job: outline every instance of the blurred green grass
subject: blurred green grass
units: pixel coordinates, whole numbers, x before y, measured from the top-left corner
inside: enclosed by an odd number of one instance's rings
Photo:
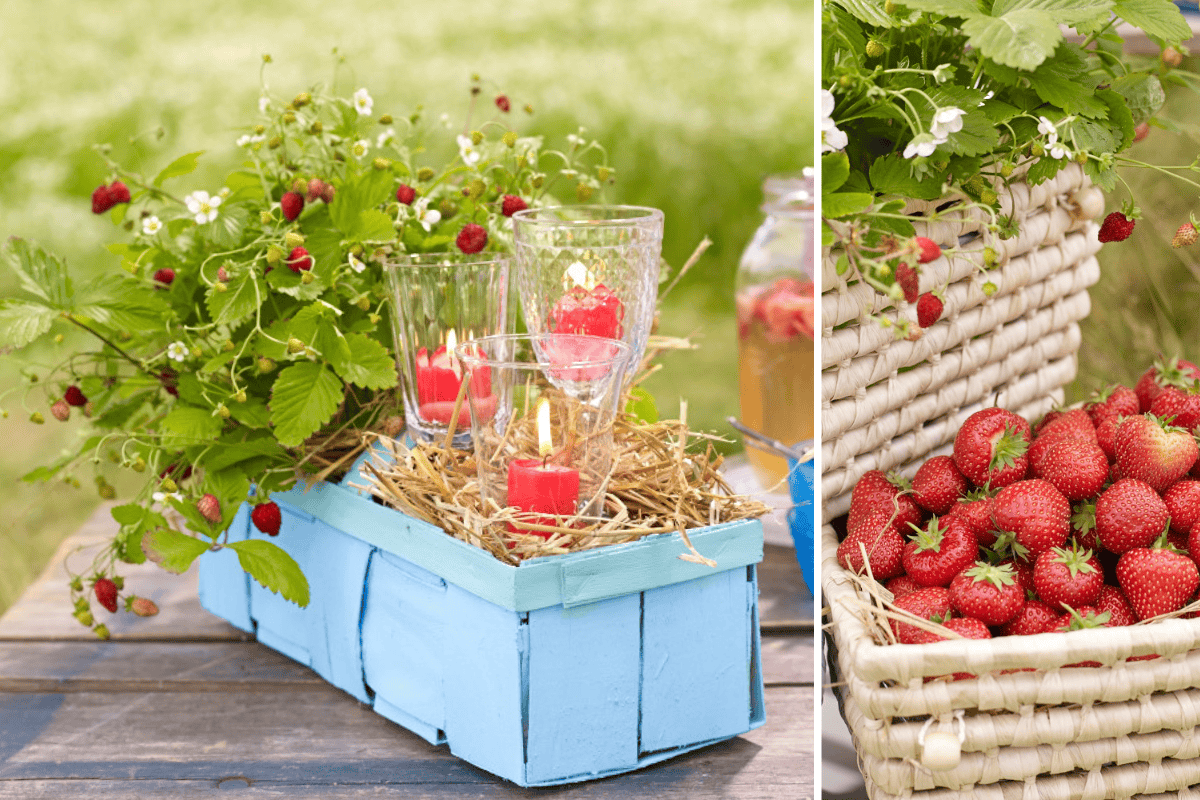
[[[1200,187],[1189,185],[1152,169],[1123,167],[1121,172],[1144,215],[1127,241],[1106,244],[1100,251],[1101,279],[1090,291],[1092,310],[1081,326],[1083,336],[1077,380],[1068,388],[1068,402],[1087,398],[1093,390],[1117,381],[1132,386],[1159,353],[1198,362],[1200,354],[1200,247],[1173,249],[1170,242],[1178,227],[1200,212]],[[1200,109],[1195,92],[1178,88],[1169,91],[1168,102],[1159,115],[1182,129],[1179,134],[1153,127],[1148,137],[1127,151],[1132,159],[1160,165],[1189,165],[1200,152]],[[1120,187],[1106,198],[1106,213],[1121,210],[1121,203],[1131,195]],[[1200,69],[1200,60],[1189,58],[1184,66],[1194,71]],[[1200,184],[1200,170],[1186,176]]]
[[[692,425],[729,433],[723,417],[737,410],[732,281],[739,253],[760,221],[761,181],[769,173],[797,171],[812,160],[812,3],[805,0],[622,0],[541,2],[517,0],[495,5],[462,0],[383,7],[357,0],[338,3],[268,0],[253,5],[225,0],[198,5],[129,0],[121,3],[16,0],[5,5],[0,71],[0,234],[32,238],[63,255],[80,275],[117,267],[101,245],[120,238],[107,221],[90,215],[89,194],[106,176],[92,143],[110,142],[119,161],[150,173],[184,152],[207,150],[194,186],[211,190],[236,160],[234,127],[253,116],[262,53],[273,55],[265,77],[272,90],[286,95],[323,82],[347,94],[362,85],[371,89],[377,112],[406,113],[419,102],[432,114],[465,112],[469,76],[477,72],[518,107],[531,102],[537,114],[525,127],[560,138],[581,124],[607,148],[619,179],[609,201],[658,206],[666,211],[665,258],[678,267],[705,235],[714,245],[663,308],[662,332],[695,335],[700,349],[666,356],[666,369],[648,383],[665,414],[675,414],[679,397],[687,397]],[[17,477],[49,459],[77,435],[80,423],[32,425],[18,394],[0,400],[11,416],[0,422],[9,449],[0,469],[0,613],[15,600],[65,535],[76,529],[98,501],[88,475],[80,474],[83,488],[20,484]],[[0,360],[0,393],[19,382],[11,357]],[[15,284],[0,272],[0,295]],[[336,68],[335,47],[346,62]]]

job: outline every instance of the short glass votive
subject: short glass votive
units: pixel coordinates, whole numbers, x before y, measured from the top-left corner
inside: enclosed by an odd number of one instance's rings
[[[573,515],[600,516],[613,456],[613,426],[621,394],[623,373],[631,348],[619,340],[569,334],[521,334],[484,337],[459,345],[455,353],[469,376],[467,392],[471,415],[471,428],[481,494],[487,514],[512,505],[520,512],[508,526],[509,532],[532,533],[548,538],[552,533],[527,527],[521,523],[562,526]],[[543,364],[534,360],[536,350],[558,354],[554,364]]]
[[[632,206],[583,205],[522,210],[513,215],[516,283],[529,332],[579,334],[622,340],[632,347],[624,378],[632,378],[643,356],[652,325],[657,297],[664,218],[662,210]]]
[[[457,344],[469,339],[512,332],[516,315],[509,315],[509,258],[506,254],[486,253],[476,254],[442,253],[403,255],[385,267],[390,290],[393,329],[408,434],[416,441],[434,441],[446,436],[465,371],[453,353]],[[452,446],[469,449],[471,442],[469,414],[465,398],[456,421]],[[486,371],[476,375],[480,394],[487,394]]]

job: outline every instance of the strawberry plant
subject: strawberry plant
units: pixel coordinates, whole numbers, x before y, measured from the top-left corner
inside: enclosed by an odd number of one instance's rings
[[[64,480],[79,487],[79,471],[94,466],[100,497],[116,495],[104,472],[123,468],[145,476],[141,490],[111,510],[120,530],[83,575],[71,578],[77,619],[107,635],[90,612],[88,586],[101,606],[114,611],[122,585],[118,565],[152,560],[170,572],[183,572],[205,551],[226,547],[236,552],[242,567],[263,586],[300,605],[308,603],[309,587],[297,564],[269,541],[228,542],[223,535],[243,502],[254,503],[253,524],[273,536],[281,521],[270,494],[346,467],[363,430],[399,431],[397,378],[383,268],[397,254],[507,249],[512,237],[506,217],[517,208],[544,204],[552,188],[566,188],[571,199],[590,199],[614,179],[600,145],[572,134],[563,149],[548,149],[540,136],[518,133],[509,103],[486,101],[477,78],[470,87],[470,110],[458,131],[418,110],[406,115],[378,113],[366,88],[341,98],[316,87],[286,100],[263,91],[258,117],[239,132],[237,161],[219,186],[197,186],[192,177],[203,154],[195,151],[169,162],[155,175],[141,175],[108,158],[107,146],[96,147],[111,175],[90,197],[92,213],[108,216],[123,237],[107,247],[120,263],[92,282],[75,281],[65,261],[35,243],[13,237],[3,247],[3,258],[19,282],[20,294],[0,300],[0,342],[19,355],[48,337],[61,342],[70,329],[88,334],[58,364],[27,364],[24,383],[15,387],[33,422],[45,422],[44,408],[56,419],[89,428],[76,450],[25,475],[25,481]],[[79,224],[86,224],[87,198],[80,198]]]

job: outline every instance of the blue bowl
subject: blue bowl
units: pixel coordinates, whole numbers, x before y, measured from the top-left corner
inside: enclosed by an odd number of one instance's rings
[[[788,513],[788,521],[792,537],[795,544],[796,556],[804,576],[804,580],[812,592],[816,594],[814,576],[815,568],[814,479],[814,464],[812,460],[802,464],[793,459],[789,459],[789,486],[793,506]]]

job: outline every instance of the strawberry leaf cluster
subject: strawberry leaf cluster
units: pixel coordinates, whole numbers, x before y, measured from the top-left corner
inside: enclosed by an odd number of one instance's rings
[[[1192,37],[1188,24],[1170,0],[1084,0],[1066,5],[1054,0],[885,0],[828,0],[823,9],[823,195],[824,245],[833,248],[838,274],[848,281],[863,281],[898,302],[902,295],[897,267],[916,267],[903,246],[915,233],[911,219],[904,215],[905,198],[930,201],[954,194],[964,200],[932,216],[983,218],[990,234],[1006,239],[1017,232],[1016,220],[1006,216],[1000,198],[1012,180],[1042,184],[1071,163],[1079,164],[1093,183],[1109,192],[1117,186],[1119,165],[1143,165],[1121,154],[1153,126],[1175,128],[1155,116],[1165,101],[1165,85],[1194,85],[1196,76],[1180,69],[1182,42]],[[1119,29],[1129,24],[1143,32],[1163,49],[1159,60],[1126,58]],[[986,270],[997,262],[983,239],[963,245]],[[1121,210],[1132,220],[1140,214],[1130,199]],[[1085,216],[1096,217],[1103,208],[1088,209]]]
[[[19,283],[19,295],[0,299],[0,341],[31,360],[19,390],[34,422],[44,422],[39,406],[68,424],[73,410],[89,429],[73,452],[24,476],[27,482],[62,480],[79,487],[78,471],[95,464],[97,491],[106,499],[116,496],[104,470],[124,467],[147,477],[138,495],[112,510],[120,532],[72,586],[77,619],[106,635],[89,607],[92,595],[109,612],[117,608],[118,564],[153,560],[171,572],[183,572],[204,551],[227,546],[260,584],[304,606],[309,586],[295,561],[270,541],[227,542],[224,534],[242,502],[268,507],[270,495],[338,460],[356,431],[401,429],[385,267],[403,254],[510,248],[508,215],[546,202],[553,187],[568,188],[570,200],[589,199],[614,179],[602,146],[575,133],[557,150],[544,148],[543,137],[518,133],[510,124],[509,101],[481,104],[479,79],[472,82],[466,124],[457,131],[418,110],[406,116],[376,114],[365,88],[348,99],[314,88],[287,100],[263,92],[259,117],[239,132],[240,161],[217,187],[199,187],[193,179],[203,153],[184,154],[148,177],[108,159],[108,147],[98,146],[112,177],[91,196],[92,212],[108,216],[124,237],[107,248],[120,265],[90,267],[91,280],[81,280],[61,258],[31,242],[14,238],[3,245],[2,258]],[[67,356],[52,367],[32,362],[46,351],[38,343],[53,336]]]

